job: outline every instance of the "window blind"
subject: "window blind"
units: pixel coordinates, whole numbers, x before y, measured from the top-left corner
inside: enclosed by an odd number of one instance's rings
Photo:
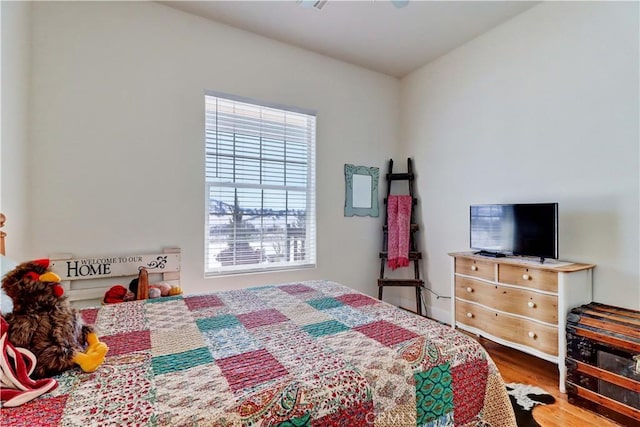
[[[315,173],[315,113],[254,102],[246,99],[223,94],[207,93],[205,97],[205,182],[207,207],[205,239],[205,274],[212,275],[316,266]]]

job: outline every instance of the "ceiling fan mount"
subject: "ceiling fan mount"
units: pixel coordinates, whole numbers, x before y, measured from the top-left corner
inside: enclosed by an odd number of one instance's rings
[[[325,6],[328,0],[298,0],[296,1],[304,7],[310,8],[314,8],[320,10]],[[396,8],[402,8],[408,5],[409,0],[389,0]]]

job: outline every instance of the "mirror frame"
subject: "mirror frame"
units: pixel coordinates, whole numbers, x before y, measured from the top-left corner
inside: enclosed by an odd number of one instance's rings
[[[379,217],[379,212],[378,188],[379,174],[379,168],[375,167],[357,166],[349,164],[344,164],[345,184],[345,197],[344,216],[364,216]],[[361,208],[353,206],[353,175],[363,175],[371,177],[371,187],[370,191],[371,203],[371,208]]]

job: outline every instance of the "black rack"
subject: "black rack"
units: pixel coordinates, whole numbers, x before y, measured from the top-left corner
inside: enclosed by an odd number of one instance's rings
[[[412,198],[412,204],[409,234],[410,244],[408,257],[414,268],[414,279],[399,279],[385,278],[386,262],[388,258],[387,248],[388,242],[388,212],[385,208],[385,222],[383,228],[383,241],[382,250],[379,254],[381,261],[380,272],[380,276],[378,280],[378,299],[382,300],[384,286],[414,287],[416,294],[416,310],[417,314],[422,315],[421,291],[424,285],[424,281],[420,279],[420,273],[419,262],[422,258],[422,253],[418,251],[415,235],[419,230],[419,225],[414,221],[415,211],[414,207],[417,205],[417,200],[414,194],[414,177],[412,161],[409,157],[407,160],[407,173],[393,173],[393,160],[389,159],[388,173],[386,174],[387,188],[387,192],[384,201],[385,206],[387,205],[389,196],[391,193],[391,186],[393,181],[408,181],[409,194]]]

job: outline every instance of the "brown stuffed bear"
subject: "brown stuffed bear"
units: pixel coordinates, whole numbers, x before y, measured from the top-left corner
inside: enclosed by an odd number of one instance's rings
[[[29,350],[37,357],[37,365],[33,374],[34,378],[46,378],[71,368],[77,363],[85,372],[93,372],[103,363],[108,349],[107,345],[99,341],[93,326],[85,325],[80,315],[69,303],[60,282],[60,277],[49,270],[49,259],[43,259],[20,264],[2,279],[2,288],[13,301],[13,312],[3,315],[9,324],[9,339],[12,344]]]

